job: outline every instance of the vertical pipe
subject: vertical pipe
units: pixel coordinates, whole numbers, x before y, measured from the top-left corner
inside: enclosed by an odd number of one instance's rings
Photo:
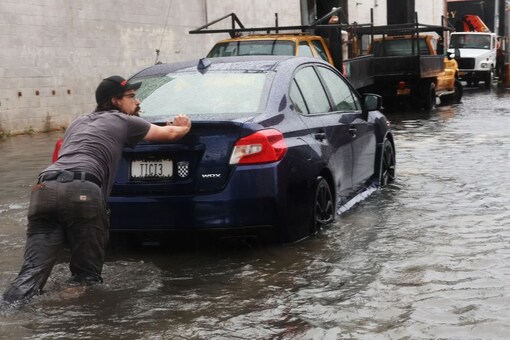
[[[207,0],[204,0],[204,16],[205,22],[207,25],[208,21],[208,11]]]

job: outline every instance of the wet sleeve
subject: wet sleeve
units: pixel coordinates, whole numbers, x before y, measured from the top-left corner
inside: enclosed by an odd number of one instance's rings
[[[127,120],[128,124],[127,135],[128,133],[126,144],[128,146],[133,147],[144,138],[150,129],[151,123],[139,117],[133,116],[129,116]]]

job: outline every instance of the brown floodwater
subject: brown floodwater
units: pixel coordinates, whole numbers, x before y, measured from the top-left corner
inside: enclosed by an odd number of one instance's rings
[[[65,252],[54,269],[43,294],[19,309],[0,311],[0,339],[101,339],[105,338],[138,339],[506,339],[510,333],[510,172],[507,168],[510,158],[510,90],[494,88],[490,90],[467,88],[462,104],[439,106],[430,112],[403,110],[387,113],[395,131],[397,156],[397,182],[383,189],[379,189],[338,217],[336,223],[313,237],[292,245],[218,246],[120,248],[109,252],[104,268],[105,283],[76,296],[64,295],[69,275]],[[4,290],[21,268],[29,190],[38,173],[49,163],[54,143],[62,133],[51,133],[0,139],[0,291]]]

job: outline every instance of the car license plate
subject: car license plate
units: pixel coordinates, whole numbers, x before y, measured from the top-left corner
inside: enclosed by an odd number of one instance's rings
[[[397,95],[409,95],[410,93],[411,92],[409,88],[405,88],[403,89],[397,89]]]
[[[163,159],[161,160],[133,160],[131,163],[131,178],[136,180],[141,179],[167,179],[173,177],[173,165],[172,160],[168,159]]]

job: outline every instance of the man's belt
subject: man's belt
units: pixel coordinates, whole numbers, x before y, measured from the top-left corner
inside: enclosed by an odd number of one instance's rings
[[[100,187],[103,186],[101,182],[96,176],[86,172],[81,171],[77,172],[73,171],[51,171],[43,173],[39,176],[38,183],[41,183],[47,181],[52,181],[54,180],[60,182],[70,182],[74,180],[79,180],[88,181],[94,183]]]

